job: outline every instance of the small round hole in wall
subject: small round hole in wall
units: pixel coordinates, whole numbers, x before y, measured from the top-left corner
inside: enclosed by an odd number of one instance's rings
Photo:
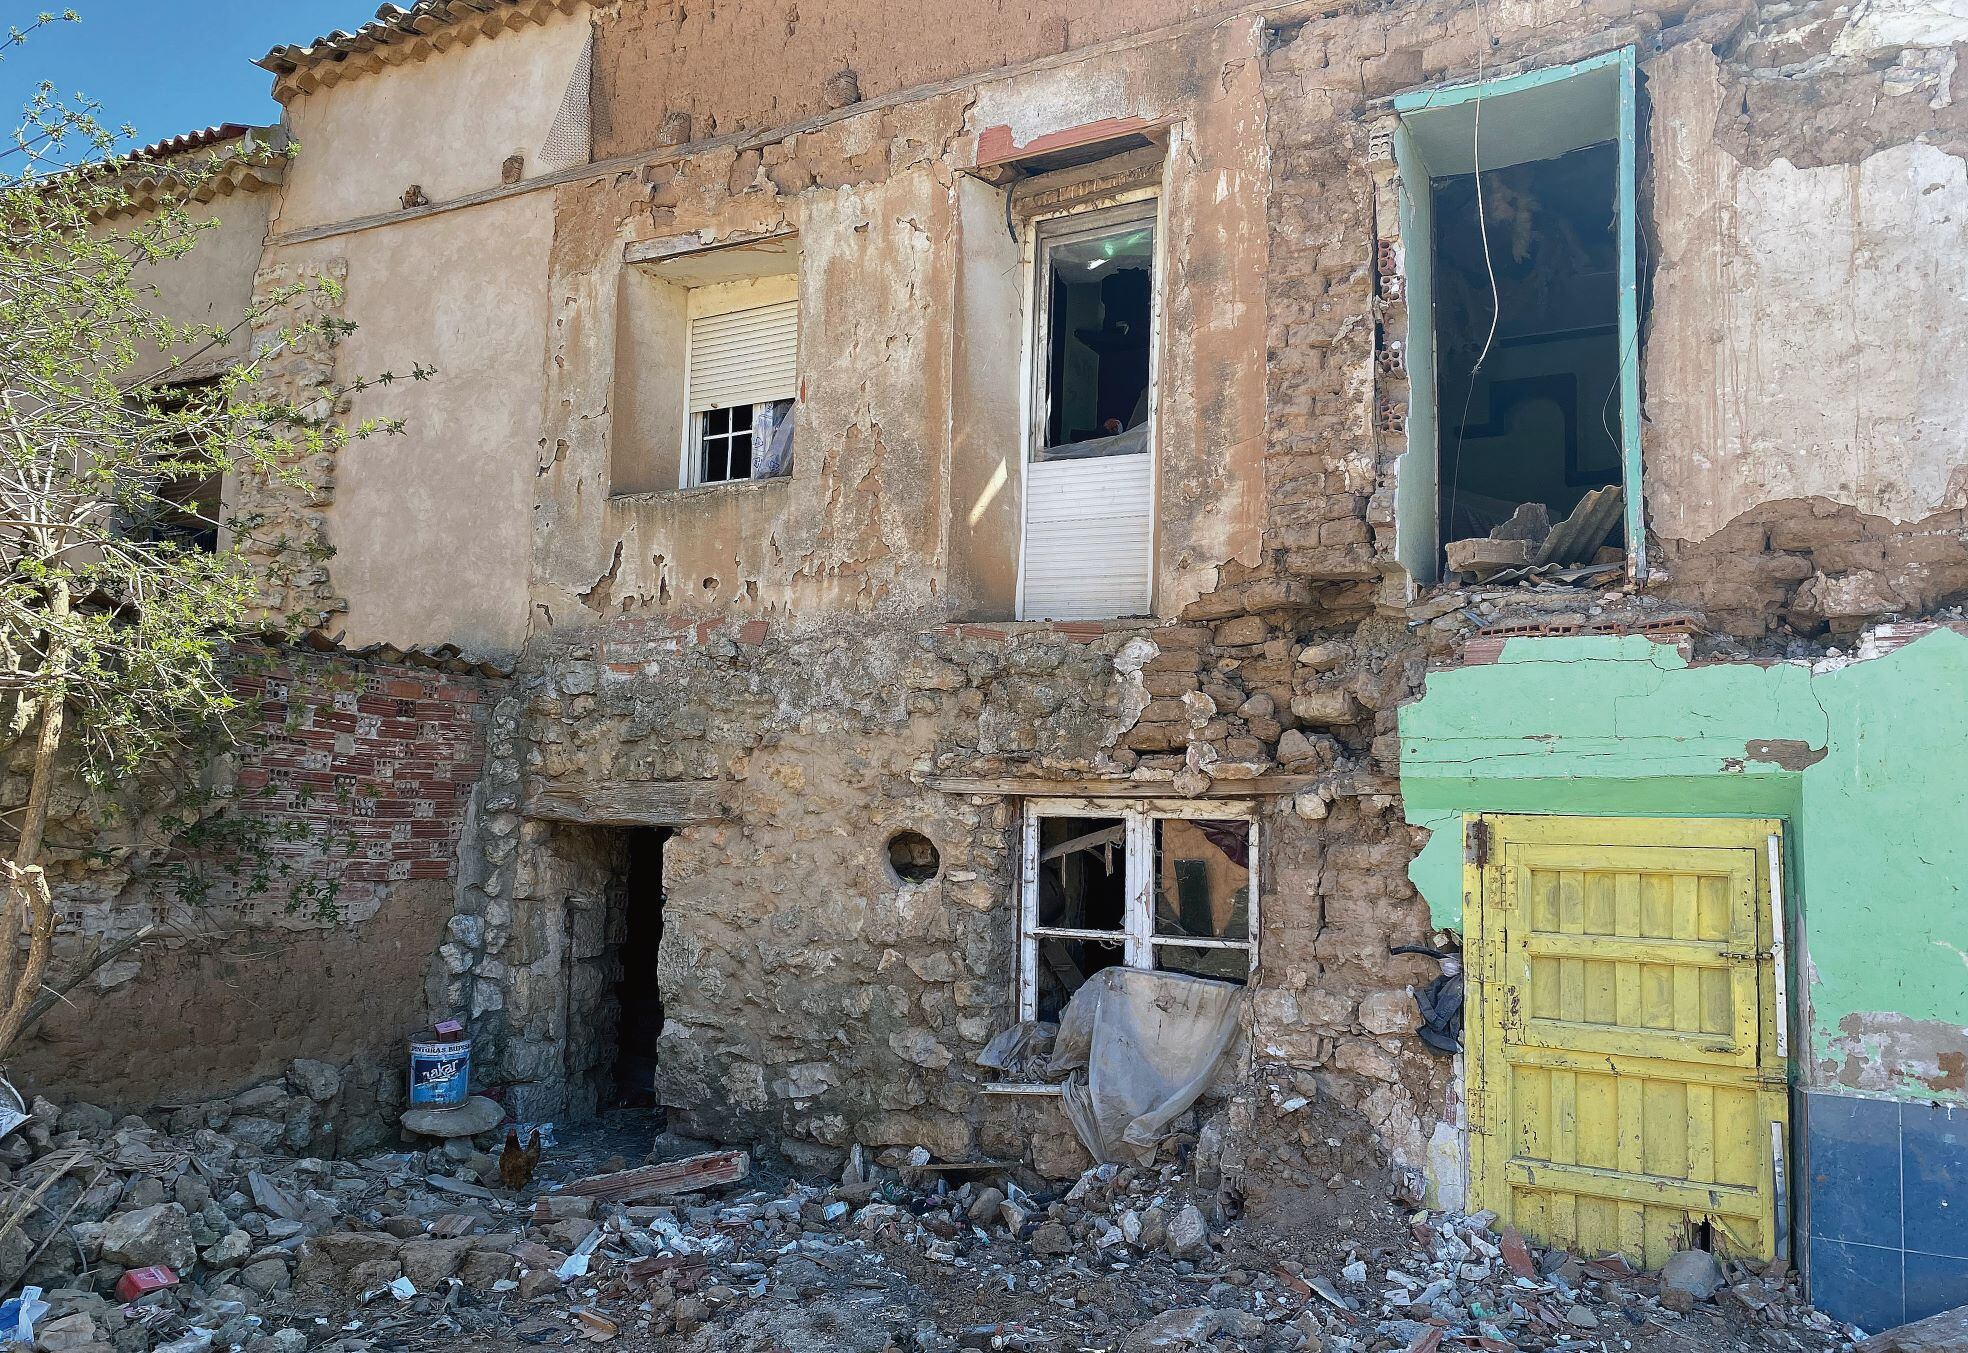
[[[923,883],[935,880],[940,870],[940,855],[934,843],[921,833],[906,829],[890,836],[887,847],[889,869],[899,881],[907,883]]]

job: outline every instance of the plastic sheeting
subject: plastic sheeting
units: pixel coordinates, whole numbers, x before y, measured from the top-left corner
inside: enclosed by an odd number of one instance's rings
[[[1095,1159],[1103,1163],[1149,1163],[1170,1122],[1189,1108],[1210,1082],[1216,1064],[1238,1031],[1244,987],[1177,974],[1116,966],[1098,972],[1076,991],[1063,1012],[1049,1070],[1054,1077],[1064,1073],[1063,1103],[1076,1132]]]

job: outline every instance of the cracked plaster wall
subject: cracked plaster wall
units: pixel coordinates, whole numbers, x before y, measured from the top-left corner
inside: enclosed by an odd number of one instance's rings
[[[1953,357],[1968,340],[1968,171],[1968,109],[1952,92],[1953,50],[1909,52],[1870,80],[1842,91],[1841,112],[1862,98],[1911,110],[1895,141],[1826,146],[1813,124],[1824,117],[1807,91],[1780,98],[1728,68],[1703,44],[1688,42],[1646,64],[1647,90],[1652,103],[1654,287],[1647,351],[1647,487],[1652,529],[1668,539],[1699,542],[1764,501],[1821,497],[1903,524],[1968,506],[1968,372]]]
[[[1199,40],[1092,58],[1072,69],[1022,71],[760,143],[657,155],[638,175],[558,189],[552,350],[535,528],[534,618],[540,625],[590,622],[587,614],[785,612],[801,617],[869,611],[1002,618],[1014,607],[1022,368],[1022,263],[1005,249],[1003,193],[968,175],[980,134],[1015,121],[1030,136],[1121,116],[1173,125],[1160,185],[1168,219],[1156,446],[1164,507],[1157,612],[1171,615],[1209,586],[1224,560],[1256,561],[1261,498],[1262,373],[1247,360],[1263,321],[1265,142],[1253,22],[1210,29]],[[611,496],[609,462],[625,245],[706,245],[790,231],[800,239],[801,380],[793,474],[784,482]],[[978,272],[977,259],[995,259],[997,276]]]
[[[1874,521],[1836,503],[1786,499],[1785,522],[1736,523],[1764,568],[1733,597],[1705,597],[1678,564],[1652,595],[1411,597],[1391,554],[1398,439],[1376,405],[1389,389],[1375,331],[1397,313],[1372,244],[1394,239],[1370,162],[1370,103],[1400,90],[1504,67],[1569,61],[1633,41],[1670,62],[1647,95],[1657,126],[1695,108],[1677,51],[1734,53],[1730,70],[1795,54],[1789,11],[1501,7],[1484,16],[1446,0],[1387,13],[1223,21],[1184,38],[966,81],[778,137],[656,150],[643,168],[554,189],[548,359],[534,508],[528,677],[496,717],[480,827],[465,850],[458,926],[474,939],[434,981],[433,1001],[472,1012],[491,1074],[543,1112],[567,1103],[553,941],[571,887],[546,862],[555,828],[527,814],[534,787],[682,782],[714,788],[723,804],[670,842],[671,902],[658,981],[669,1007],[663,1093],[692,1127],[826,1156],[852,1141],[1074,1161],[1049,1111],[979,1098],[975,1048],[1008,1018],[1015,930],[1009,863],[1016,801],[930,790],[926,772],[1098,777],[1183,791],[1279,772],[1306,777],[1265,811],[1267,896],[1250,1056],[1310,1071],[1414,1165],[1455,1114],[1452,1067],[1413,1041],[1411,989],[1433,965],[1385,952],[1439,924],[1406,871],[1427,832],[1402,813],[1397,709],[1484,624],[1656,621],[1713,602],[1726,623],[1761,634],[1774,614],[1853,628],[1887,609],[1928,609],[1954,593],[1945,557],[1912,595],[1868,593],[1851,581]],[[982,358],[1009,331],[1007,295],[975,263],[1002,258],[992,189],[959,176],[979,134],[1003,127],[1015,141],[1101,117],[1176,118],[1165,182],[1176,241],[1167,330],[1159,625],[948,627],[948,617],[1004,614],[1006,569],[969,514],[1008,459],[978,428],[1016,428]],[[789,229],[801,236],[805,380],[795,475],[784,483],[609,499],[612,356],[623,247],[661,239],[718,242]],[[689,135],[760,130],[809,97],[794,78],[755,107],[734,91],[663,79],[691,63],[675,13],[649,6],[602,30],[605,150],[652,144],[668,112],[692,111]],[[1825,68],[1796,73],[1820,127],[1925,165],[1900,122],[1874,124],[1850,81],[1877,73],[1827,50]],[[946,874],[927,888],[896,885],[880,864],[886,831],[905,825],[937,840]],[[940,60],[892,43],[865,94]],[[1661,513],[1734,487],[1655,480]],[[1716,138],[1771,137],[1783,103]],[[1672,362],[1648,383],[1666,419],[1676,400]],[[1132,677],[1116,663],[1137,635],[1154,646]],[[979,520],[1016,522],[1002,488]]]

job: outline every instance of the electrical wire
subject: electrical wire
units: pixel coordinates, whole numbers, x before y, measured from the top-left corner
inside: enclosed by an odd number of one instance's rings
[[[1459,489],[1460,464],[1469,412],[1476,382],[1492,349],[1500,323],[1500,294],[1488,232],[1483,192],[1480,141],[1485,69],[1484,62],[1490,41],[1484,0],[1477,0],[1478,35],[1477,78],[1472,137],[1472,161],[1474,172],[1475,205],[1484,260],[1491,291],[1492,317],[1483,347],[1469,373],[1464,401],[1457,425],[1456,447],[1451,460],[1447,521],[1442,524],[1443,533],[1453,530]]]

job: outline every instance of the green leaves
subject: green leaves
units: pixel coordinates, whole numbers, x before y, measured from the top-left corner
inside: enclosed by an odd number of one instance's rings
[[[249,137],[185,153],[161,163],[120,155],[88,106],[63,104],[44,88],[7,149],[20,163],[0,176],[0,701],[17,729],[44,700],[65,701],[72,714],[64,736],[97,782],[132,776],[177,749],[229,734],[237,706],[219,665],[233,643],[315,620],[270,612],[283,580],[319,569],[328,552],[319,534],[295,529],[322,492],[320,460],[355,439],[400,433],[399,420],[347,421],[348,397],[372,386],[429,379],[428,367],[303,388],[299,402],[277,373],[289,356],[332,350],[354,326],[332,313],[340,286],[330,277],[271,287],[232,325],[181,322],[162,309],[159,286],[216,224],[200,207],[216,178],[279,154]],[[78,169],[51,169],[59,153],[82,143],[100,154]],[[51,614],[48,601],[62,582],[76,603],[66,615]]]

